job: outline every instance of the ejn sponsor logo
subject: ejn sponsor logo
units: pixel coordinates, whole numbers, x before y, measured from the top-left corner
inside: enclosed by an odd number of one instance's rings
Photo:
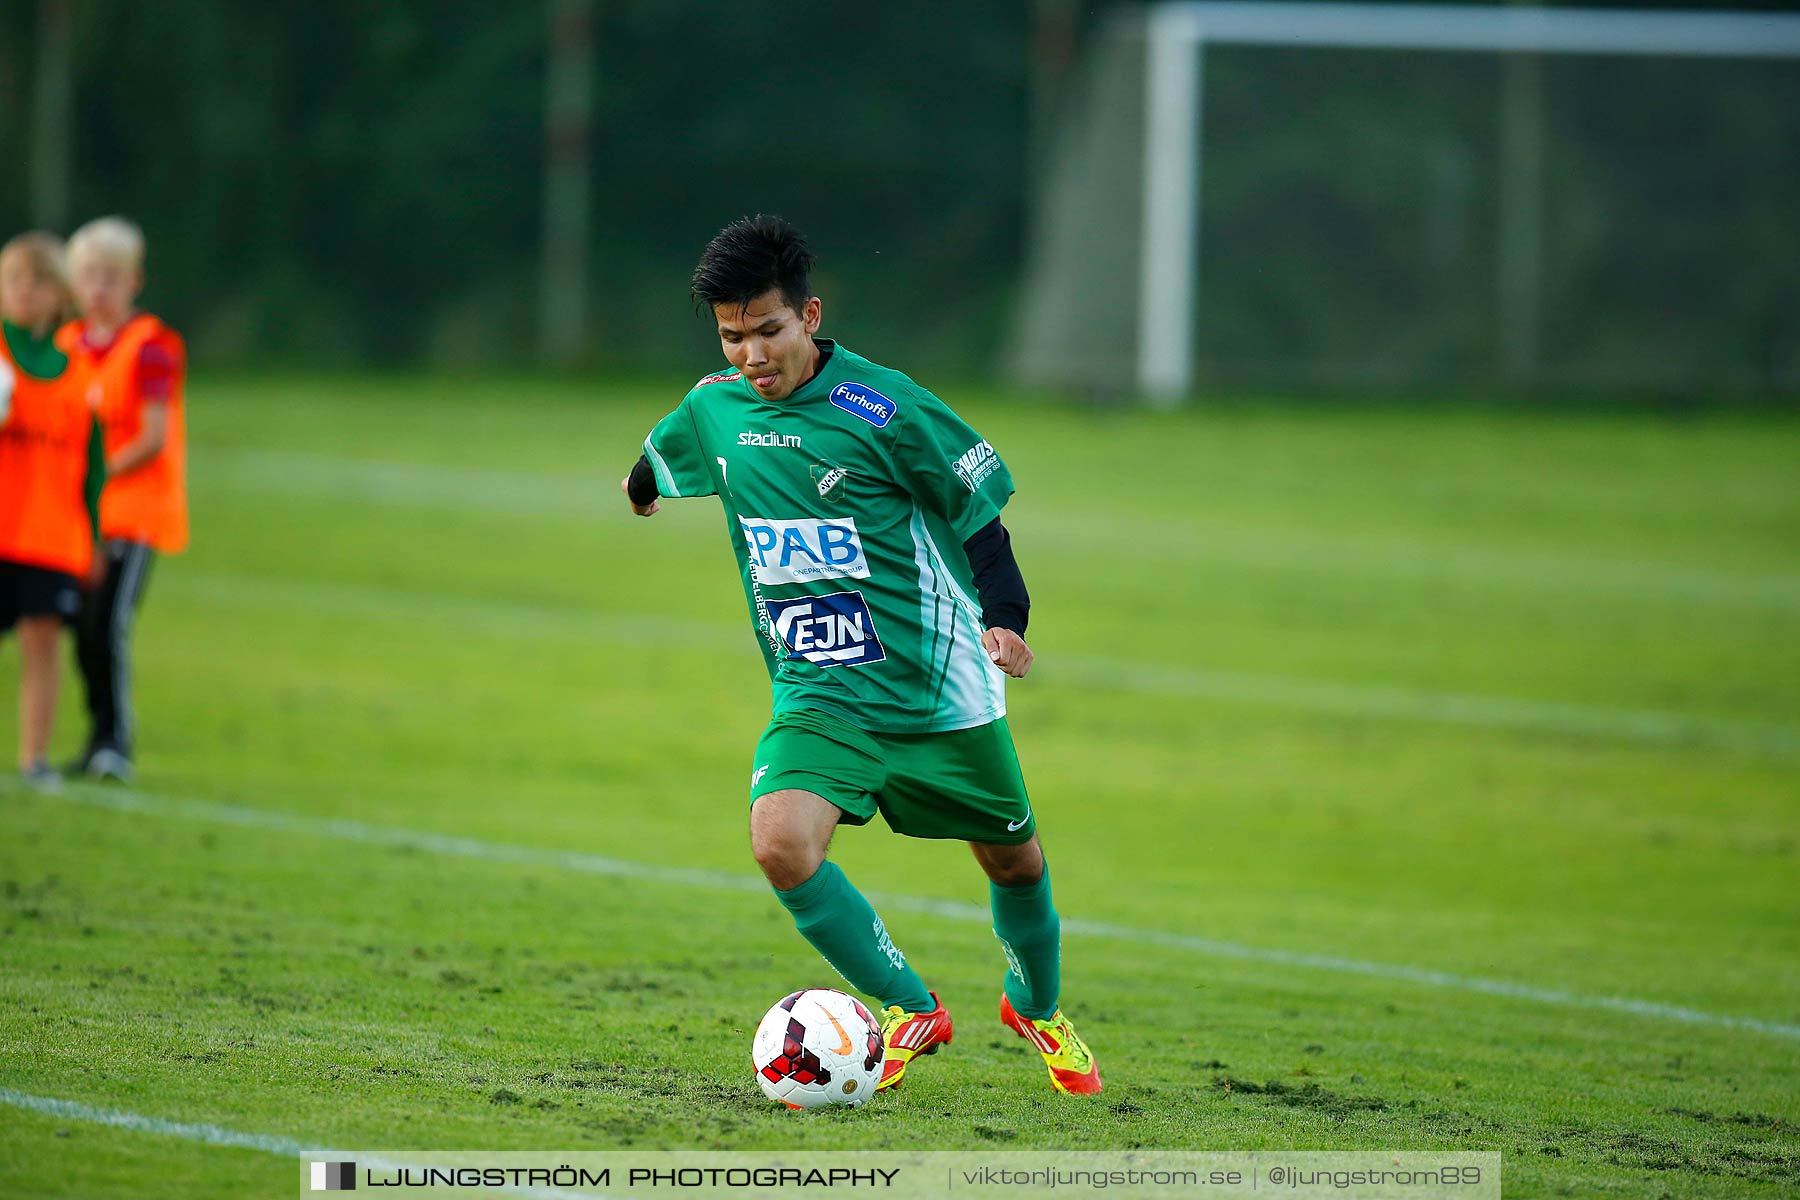
[[[311,1191],[339,1191],[356,1189],[356,1164],[352,1162],[311,1162],[310,1167]]]
[[[822,667],[857,666],[883,661],[886,655],[875,629],[867,603],[860,592],[843,592],[820,596],[805,596],[782,600],[764,599],[764,609],[788,650],[788,661],[807,661]]]

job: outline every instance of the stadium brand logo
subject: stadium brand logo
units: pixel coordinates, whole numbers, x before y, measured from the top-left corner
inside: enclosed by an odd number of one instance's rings
[[[897,406],[887,397],[871,388],[857,384],[844,383],[836,386],[829,395],[830,403],[867,421],[877,428],[885,428],[897,410]]]
[[[786,521],[739,517],[755,582],[765,585],[795,584],[830,578],[868,578],[870,571],[854,520],[806,518]]]
[[[871,613],[861,593],[852,591],[786,600],[765,600],[770,621],[789,651],[789,661],[807,661],[823,667],[862,665],[885,660],[885,652],[875,631]]]
[[[709,375],[696,382],[695,389],[711,385],[716,383],[734,381],[741,379],[741,371],[732,371]]]
[[[973,492],[1001,465],[996,450],[984,439],[957,458],[953,464],[954,471]]]
[[[738,445],[756,447],[799,447],[802,439],[797,435],[782,435],[771,433],[741,432],[738,438]]]
[[[310,1167],[310,1191],[335,1191],[356,1189],[356,1166],[354,1162],[311,1162]]]

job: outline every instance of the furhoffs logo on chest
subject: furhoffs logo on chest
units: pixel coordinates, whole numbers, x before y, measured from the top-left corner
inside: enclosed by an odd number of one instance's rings
[[[897,405],[885,395],[865,385],[853,383],[843,383],[836,386],[829,395],[829,403],[861,418],[877,428],[885,428],[897,411]]]

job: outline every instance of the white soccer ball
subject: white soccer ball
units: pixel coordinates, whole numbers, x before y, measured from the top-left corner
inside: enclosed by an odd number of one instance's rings
[[[791,994],[772,1007],[759,1024],[753,1039],[752,1062],[758,1083],[766,1095],[795,1109],[810,1109],[833,1105],[860,1106],[873,1096],[881,1075],[884,1052],[880,1025],[867,1007],[844,992],[827,989],[808,989]]]

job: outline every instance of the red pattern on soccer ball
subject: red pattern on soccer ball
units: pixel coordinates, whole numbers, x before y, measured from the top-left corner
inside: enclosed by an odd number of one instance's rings
[[[884,1056],[883,1042],[879,1026],[868,1009],[858,1000],[851,996],[852,1002],[858,1014],[863,1020],[868,1030],[867,1046],[868,1052],[864,1065],[865,1070],[873,1070]]]
[[[806,1029],[797,1018],[790,1017],[782,1053],[762,1068],[761,1074],[772,1083],[784,1078],[790,1078],[804,1086],[815,1083],[828,1084],[832,1081],[830,1072],[804,1044]],[[800,992],[782,1002],[782,1006],[791,1012],[793,1002]]]

